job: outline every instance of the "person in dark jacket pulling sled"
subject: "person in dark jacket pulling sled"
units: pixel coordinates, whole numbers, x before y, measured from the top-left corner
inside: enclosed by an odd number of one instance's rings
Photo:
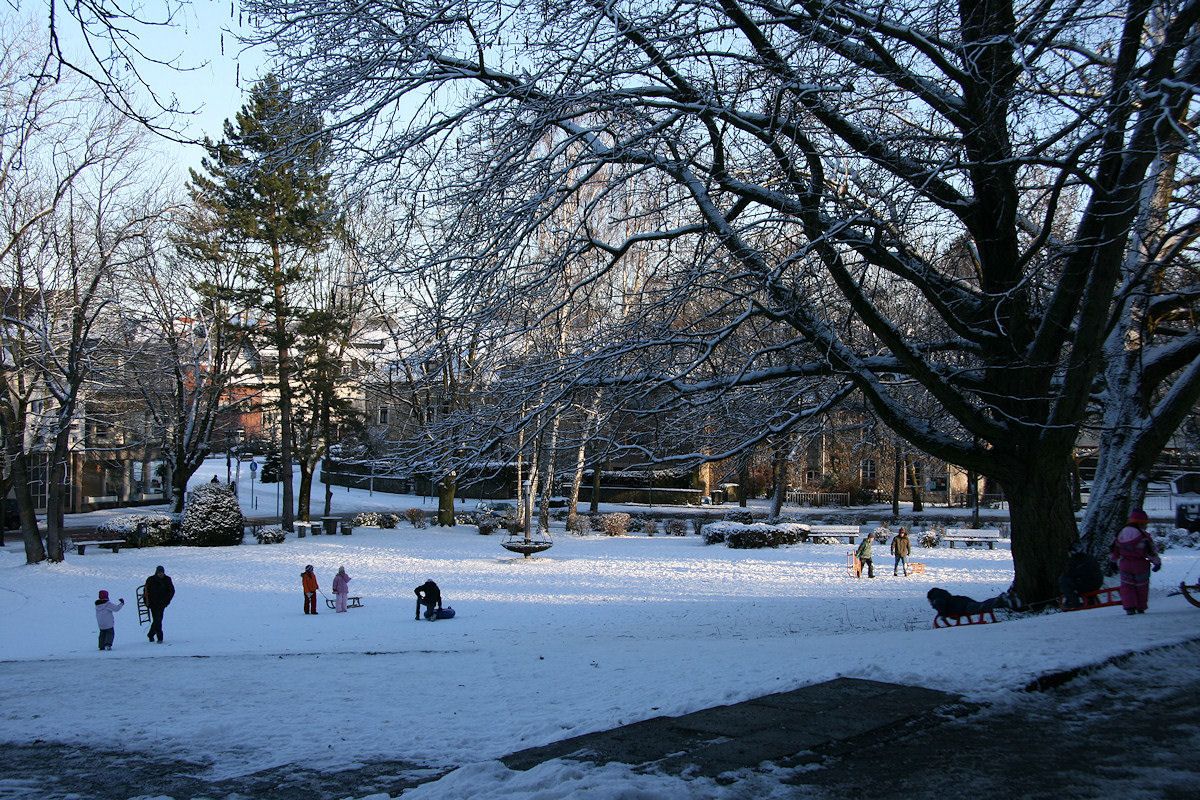
[[[162,626],[165,609],[170,603],[175,593],[175,589],[171,578],[165,572],[165,568],[159,564],[156,568],[155,574],[146,579],[144,586],[144,598],[151,615],[151,624],[148,634],[148,640],[153,642],[157,639],[158,644],[163,642],[163,630]]]
[[[442,607],[442,600],[439,587],[432,579],[428,579],[425,583],[415,588],[414,592],[417,597],[417,611],[416,620],[420,619],[420,608],[423,604],[426,608],[425,618],[430,621],[438,620],[438,612]]]

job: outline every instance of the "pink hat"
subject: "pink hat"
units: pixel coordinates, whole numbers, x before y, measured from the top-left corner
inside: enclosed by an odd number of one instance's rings
[[[1128,523],[1136,525],[1143,525],[1147,524],[1149,519],[1147,513],[1143,510],[1139,508],[1131,511],[1128,518]]]
[[[109,598],[109,594],[107,590],[99,590],[99,599],[105,600]]]

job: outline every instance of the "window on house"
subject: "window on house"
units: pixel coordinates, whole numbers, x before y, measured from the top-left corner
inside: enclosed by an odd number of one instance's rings
[[[389,407],[385,405],[379,407],[378,414],[378,420],[379,424],[384,425],[388,424],[389,420]]]
[[[876,468],[876,463],[874,459],[867,458],[860,461],[860,482],[864,485],[874,485],[877,479]]]
[[[805,481],[809,484],[818,484],[821,480],[821,474],[819,470],[815,469],[808,469],[805,473]]]

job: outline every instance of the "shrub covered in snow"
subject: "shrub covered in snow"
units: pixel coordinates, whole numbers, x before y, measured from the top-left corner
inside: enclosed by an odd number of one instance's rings
[[[764,523],[745,524],[723,521],[706,525],[703,529],[704,542],[709,545],[723,542],[733,549],[746,549],[771,548],[800,543],[806,534],[803,526],[789,523],[778,525],[771,525]]]
[[[748,510],[742,509],[731,509],[724,514],[724,521],[742,524],[751,524],[754,522],[752,513]]]
[[[397,514],[385,512],[361,512],[354,519],[354,527],[374,527],[388,529],[394,529],[397,525],[400,519]]]
[[[693,529],[696,535],[703,536],[704,534],[704,528],[713,521],[713,516],[706,514],[702,514],[692,518]]]
[[[935,548],[939,546],[941,539],[941,529],[936,527],[932,527],[921,532],[917,538],[917,544],[922,547],[927,548]]]
[[[404,515],[408,522],[415,528],[427,528],[428,522],[425,513],[422,509],[416,508],[410,508],[405,511]]]
[[[667,535],[678,536],[685,536],[688,532],[688,524],[684,519],[672,518],[664,521],[664,531]]]
[[[97,533],[106,538],[124,538],[129,547],[143,547],[167,545],[176,542],[180,536],[178,530],[180,522],[177,515],[161,513],[142,513],[117,516],[103,522],[97,528]]]
[[[488,514],[480,514],[475,516],[479,534],[484,535],[490,535],[496,531],[500,523],[499,519]]]
[[[286,537],[286,533],[281,527],[268,527],[261,528],[254,534],[259,544],[273,544],[285,542]]]
[[[575,514],[567,517],[566,524],[566,529],[571,532],[581,535],[585,535],[590,531],[591,527],[587,516],[580,514]]]
[[[656,520],[652,518],[646,518],[641,521],[640,530],[648,536],[654,536],[658,530],[658,524]]]
[[[628,533],[631,518],[630,514],[622,512],[616,512],[593,516],[592,525],[594,529],[609,536],[622,536]]]
[[[244,520],[237,497],[223,485],[209,483],[201,485],[192,491],[184,512],[181,530],[182,544],[196,546],[223,546],[241,544],[244,532]]]
[[[1155,535],[1156,544],[1159,542],[1160,538],[1167,547],[1196,548],[1200,546],[1200,532],[1195,532],[1182,528],[1174,528],[1163,531],[1161,535]]]

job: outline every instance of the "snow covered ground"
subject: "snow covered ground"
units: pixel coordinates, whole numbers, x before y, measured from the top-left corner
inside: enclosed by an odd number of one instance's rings
[[[934,631],[924,595],[931,584],[980,598],[1007,588],[1012,570],[1008,549],[917,549],[912,558],[928,565],[925,576],[891,577],[890,557],[877,558],[879,578],[856,580],[845,575],[846,546],[804,544],[777,550],[741,551],[702,545],[698,537],[575,537],[557,529],[554,548],[527,561],[500,548],[501,536],[479,536],[473,527],[415,530],[403,522],[397,530],[356,529],[353,536],[290,538],[283,544],[87,552],[60,564],[26,565],[19,545],[0,550],[0,742],[45,741],[102,745],[206,762],[214,779],[296,762],[331,771],[376,759],[401,759],[458,771],[404,794],[416,798],[495,797],[734,797],[711,781],[640,775],[618,766],[590,769],[555,762],[526,773],[510,772],[495,760],[510,752],[658,715],[674,715],[846,675],[928,686],[996,704],[1034,675],[1097,662],[1122,652],[1200,638],[1200,612],[1166,591],[1200,571],[1196,551],[1170,550],[1153,580],[1149,613],[1130,619],[1117,608],[1015,619],[996,625]],[[319,617],[303,616],[298,574],[311,562],[326,594],[337,566],[345,565],[366,607],[337,615],[321,604]],[[166,614],[165,645],[149,644],[133,606],[134,592],[159,563],[173,577],[178,594]],[[97,653],[93,602],[100,588],[125,599],[112,652]],[[413,586],[434,577],[459,616],[444,622],[414,621]]]

